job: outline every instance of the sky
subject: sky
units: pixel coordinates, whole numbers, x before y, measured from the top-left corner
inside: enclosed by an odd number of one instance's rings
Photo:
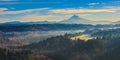
[[[7,22],[16,21],[27,22],[32,21],[30,22],[44,21],[57,22],[65,20],[69,18],[73,15],[77,15],[82,18],[83,18],[93,21],[98,21],[113,22],[120,21],[120,0],[0,0],[0,22]]]

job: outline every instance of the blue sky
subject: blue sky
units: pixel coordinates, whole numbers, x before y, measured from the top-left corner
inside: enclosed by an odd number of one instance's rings
[[[54,21],[56,22],[61,21],[67,19],[73,15],[75,14],[83,18],[88,19],[92,21],[111,21],[109,22],[119,21],[120,19],[119,20],[120,14],[120,0],[0,0],[0,22],[18,21],[26,22],[29,21]]]

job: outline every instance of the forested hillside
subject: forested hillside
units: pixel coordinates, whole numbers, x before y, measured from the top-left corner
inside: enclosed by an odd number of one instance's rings
[[[0,51],[0,59],[3,60],[115,60],[119,60],[120,52],[119,54],[120,43],[119,45],[120,39],[120,30],[119,28],[113,29],[105,29],[97,28],[92,29],[84,28],[86,29],[82,32],[70,33],[66,33],[59,35],[53,36],[55,37],[50,37],[44,40],[37,42],[25,45],[15,45],[20,43],[17,43],[13,40],[8,39],[9,36],[19,36],[19,32],[14,32],[13,31],[15,30],[9,32],[2,32],[1,30],[0,39],[1,48]],[[93,38],[86,40],[78,38],[72,39],[70,38],[73,37],[82,35],[86,34],[87,34],[95,38]],[[24,36],[28,35],[26,34],[31,32],[24,31],[28,33],[20,33],[21,34],[23,34]],[[35,32],[32,32],[31,37],[37,34],[35,34]],[[71,28],[72,27],[66,26],[67,27]],[[50,27],[50,29],[52,28],[54,27]],[[63,27],[66,29],[68,28]],[[41,32],[40,30],[39,34]],[[12,33],[10,32],[12,32],[14,33],[10,34]],[[31,40],[36,40],[34,39],[33,39]],[[19,39],[18,42],[20,41]],[[3,46],[6,45],[8,46]],[[73,31],[75,31],[74,29]],[[38,37],[38,34],[37,35]],[[14,44],[15,43],[17,44]],[[11,46],[12,45],[14,46]]]

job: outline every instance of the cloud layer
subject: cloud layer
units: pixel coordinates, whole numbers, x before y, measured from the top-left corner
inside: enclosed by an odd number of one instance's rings
[[[116,10],[106,9],[58,9],[56,10],[52,10],[53,13],[64,13],[68,14],[75,13],[95,13],[106,12],[110,12],[111,13],[116,12]]]
[[[119,14],[120,12],[120,7],[118,6],[110,6],[109,4],[109,6],[104,3],[105,6],[104,6],[100,8],[83,8],[85,7],[79,8],[81,7],[77,8],[55,8],[57,9],[51,8],[38,8],[28,9],[14,10],[17,8],[11,8],[13,7],[9,8],[0,8],[0,22],[13,21],[17,21],[15,20],[24,22],[29,21],[47,21],[45,20],[50,21],[61,21],[67,19],[73,15],[75,14],[81,17],[85,18],[89,20],[97,20],[95,21],[99,20],[98,21],[102,20],[111,21],[118,21],[120,16]],[[98,2],[94,2],[86,4],[89,6],[93,6],[93,7],[97,5],[103,4]]]

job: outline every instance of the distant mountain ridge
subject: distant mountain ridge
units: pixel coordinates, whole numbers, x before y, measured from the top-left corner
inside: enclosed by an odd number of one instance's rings
[[[60,23],[73,24],[87,24],[91,23],[91,21],[83,18],[78,17],[80,16],[74,15],[69,18],[69,19],[61,21]]]
[[[54,24],[55,22],[42,21],[38,22],[23,22],[17,21],[14,21],[10,22],[0,23],[0,25],[7,26],[12,26],[17,25],[15,26],[22,25],[26,25],[39,24]]]
[[[108,23],[115,24],[120,24],[120,21],[111,23],[110,21],[100,20],[102,21],[93,21],[83,18],[82,18],[77,15],[74,15],[69,18],[65,20],[59,21],[61,22],[56,22],[44,21],[30,22],[26,22],[14,21],[10,22],[0,23],[0,25],[1,25],[5,26],[3,25],[8,26],[12,26],[16,25],[17,26],[22,25],[26,25],[39,24],[110,24]]]
[[[120,21],[116,21],[118,22],[112,22],[112,24],[120,24]]]

